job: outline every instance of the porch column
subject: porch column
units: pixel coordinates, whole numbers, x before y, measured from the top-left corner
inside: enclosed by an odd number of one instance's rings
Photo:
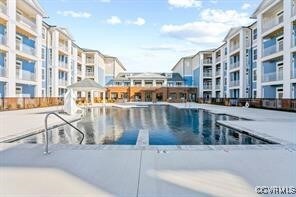
[[[105,106],[105,101],[106,93],[104,90],[103,95],[103,103]]]

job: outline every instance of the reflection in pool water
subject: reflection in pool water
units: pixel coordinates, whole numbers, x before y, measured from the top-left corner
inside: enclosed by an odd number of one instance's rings
[[[261,140],[222,126],[216,125],[216,120],[238,120],[238,118],[225,115],[215,115],[203,110],[189,109],[179,109],[169,106],[148,106],[150,107],[123,109],[109,107],[103,108],[91,108],[83,119],[74,124],[85,133],[84,144],[136,144],[138,134],[140,129],[149,129],[149,143],[152,145],[194,145],[239,144],[260,144],[267,143]],[[54,130],[50,136],[50,143],[74,144],[78,143],[82,136],[69,126],[64,126]],[[44,132],[37,135],[21,140],[22,143],[44,143]]]

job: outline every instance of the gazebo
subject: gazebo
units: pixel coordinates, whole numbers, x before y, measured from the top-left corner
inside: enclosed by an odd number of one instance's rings
[[[102,86],[91,79],[86,78],[82,80],[69,86],[67,86],[67,89],[75,91],[78,91],[85,92],[87,96],[88,91],[89,92],[91,92],[91,104],[93,104],[94,92],[98,92],[103,93],[103,103],[105,103],[105,93],[106,89]]]

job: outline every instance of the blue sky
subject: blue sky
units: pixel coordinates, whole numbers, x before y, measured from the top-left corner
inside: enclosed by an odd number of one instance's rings
[[[68,28],[78,45],[84,48],[96,49],[105,54],[116,56],[120,59],[129,71],[145,71],[156,72],[169,71],[178,60],[183,56],[192,55],[199,51],[219,46],[230,27],[243,25],[247,25],[253,22],[249,17],[261,0],[38,0],[47,13],[49,17],[46,21],[50,24]]]

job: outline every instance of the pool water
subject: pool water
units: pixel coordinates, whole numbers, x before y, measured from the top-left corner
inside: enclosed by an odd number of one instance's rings
[[[190,109],[179,109],[171,106],[163,105],[164,106],[150,105],[152,106],[124,109],[108,107],[94,108],[89,109],[84,118],[73,124],[86,134],[83,144],[119,144],[136,145],[138,134],[140,129],[147,129],[149,132],[149,145],[214,145],[237,144],[263,144],[268,143],[262,140],[216,124],[216,120],[239,120],[239,118],[226,115],[218,115],[210,113],[204,110]],[[50,143],[71,144],[78,144],[81,138],[80,134],[69,126],[65,125],[52,131],[50,135]],[[20,140],[21,143],[44,143],[44,132],[36,135]]]

